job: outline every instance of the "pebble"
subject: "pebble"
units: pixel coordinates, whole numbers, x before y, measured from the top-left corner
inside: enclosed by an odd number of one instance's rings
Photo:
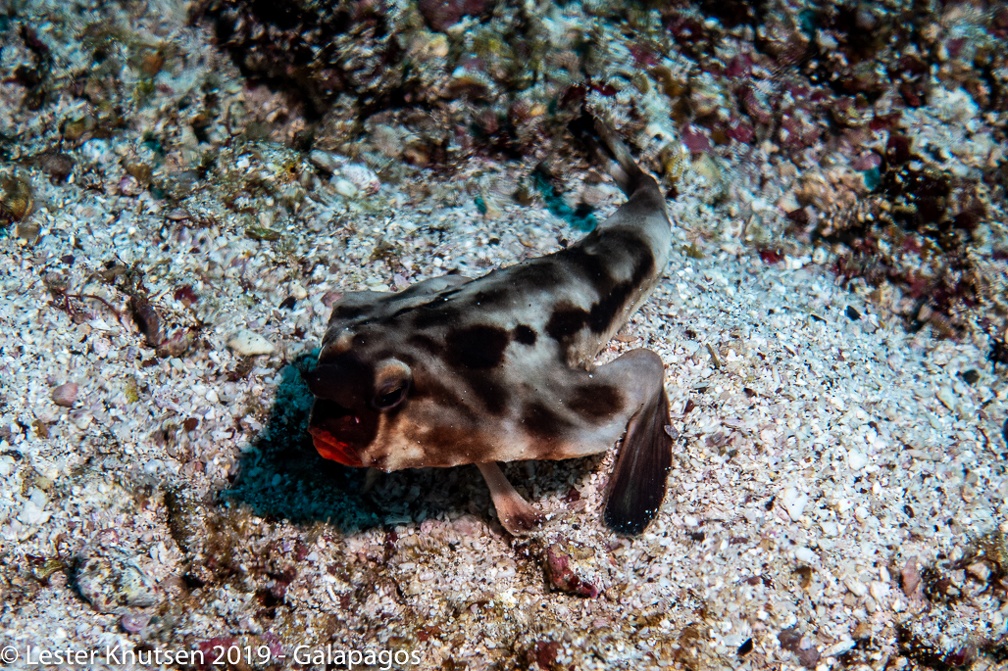
[[[97,611],[106,613],[115,612],[124,606],[145,607],[154,606],[157,602],[156,589],[153,582],[134,561],[126,551],[118,548],[103,548],[94,556],[83,558],[75,575],[75,581],[79,592]]]
[[[73,382],[67,382],[56,387],[52,390],[51,395],[53,402],[62,407],[72,407],[78,396],[78,385]]]
[[[936,393],[937,399],[947,408],[952,411],[955,411],[956,404],[954,394],[949,386],[943,386]]]
[[[856,596],[862,598],[866,596],[869,591],[865,585],[855,578],[848,578],[844,580],[844,584],[848,589],[852,593]]]
[[[243,356],[269,355],[275,351],[275,347],[263,336],[254,332],[247,330],[240,330],[231,336],[226,344],[237,354]]]
[[[916,600],[923,597],[922,584],[922,579],[917,566],[917,556],[909,558],[901,572],[902,583],[904,592],[909,599]]]
[[[347,198],[355,198],[359,192],[358,188],[350,181],[342,178],[334,178],[333,183],[333,187],[338,194]]]
[[[982,583],[986,584],[990,577],[991,573],[991,569],[983,562],[975,562],[966,567],[966,572],[978,580]]]
[[[801,493],[793,487],[787,487],[781,495],[781,502],[790,518],[796,522],[800,520],[803,514],[804,509],[808,502],[809,498],[807,494]]]
[[[867,457],[861,451],[851,449],[853,450],[848,450],[847,457],[848,455],[848,464],[851,470],[856,471],[860,471],[867,465],[868,461]]]
[[[151,619],[150,615],[143,613],[125,613],[120,620],[120,625],[125,632],[130,633],[140,633],[149,623]]]
[[[878,601],[888,596],[890,589],[888,584],[878,581],[873,581],[869,590],[873,598]]]
[[[80,430],[86,430],[91,424],[93,420],[93,416],[85,410],[81,409],[79,410],[75,410],[70,413],[70,421]]]
[[[48,502],[48,498],[42,490],[36,488],[32,488],[31,492],[20,513],[19,520],[27,526],[37,526],[46,522],[52,514],[44,509]]]
[[[587,598],[597,598],[600,592],[597,586],[579,576],[572,566],[572,559],[559,544],[551,544],[546,551],[545,572],[549,584],[560,591]]]
[[[346,163],[346,159],[338,155],[325,151],[316,149],[310,152],[309,159],[315,166],[331,174],[339,171],[340,167]]]
[[[829,648],[824,652],[824,656],[829,657],[835,657],[840,655],[855,647],[856,643],[854,640],[848,639],[839,642]]]
[[[348,163],[340,169],[340,173],[343,178],[351,183],[361,192],[366,195],[372,195],[378,192],[382,184],[374,171],[362,164],[358,163]]]

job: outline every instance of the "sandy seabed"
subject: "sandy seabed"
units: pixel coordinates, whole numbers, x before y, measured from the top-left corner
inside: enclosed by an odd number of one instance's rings
[[[840,282],[825,249],[810,247],[762,258],[744,238],[747,221],[772,212],[794,178],[761,150],[721,155],[718,171],[688,170],[669,208],[676,225],[673,258],[654,294],[599,358],[603,362],[637,346],[656,350],[665,362],[676,449],[668,495],[656,520],[640,538],[618,538],[603,527],[598,515],[612,455],[571,462],[510,464],[509,479],[552,520],[533,538],[513,539],[498,525],[484,485],[473,467],[393,473],[366,484],[366,474],[322,461],[304,434],[311,398],[299,374],[311,366],[333,302],[346,290],[395,290],[454,269],[470,276],[556,250],[581,235],[537,202],[522,206],[510,198],[535,164],[472,158],[452,177],[414,169],[388,178],[381,168],[328,151],[299,152],[277,139],[295,125],[256,137],[211,123],[201,146],[170,112],[212,72],[221,110],[268,125],[285,108],[282,96],[245,81],[202,26],[188,23],[186,6],[169,4],[158,18],[113,14],[145,36],[172,40],[183,64],[160,72],[145,104],[128,106],[116,133],[102,133],[102,107],[61,99],[36,111],[25,109],[21,83],[0,83],[4,122],[20,134],[3,164],[7,203],[27,183],[32,205],[0,236],[0,645],[7,668],[47,665],[229,668],[704,668],[791,669],[1004,668],[1008,656],[1006,419],[1008,399],[1004,368],[991,370],[989,336],[976,328],[949,339],[928,326],[913,333],[864,282]],[[610,213],[622,200],[614,186],[580,170],[564,178],[568,187]],[[75,119],[90,119],[70,148],[50,153],[46,141]],[[41,22],[38,33],[56,42],[59,28]],[[165,154],[156,137],[174,137],[178,148]],[[597,598],[578,596],[576,585],[592,587]],[[160,173],[176,176],[154,189]]]

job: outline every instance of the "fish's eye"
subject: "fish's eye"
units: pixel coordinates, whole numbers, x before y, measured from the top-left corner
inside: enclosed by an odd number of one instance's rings
[[[400,404],[405,398],[408,390],[408,380],[394,380],[380,387],[373,401],[373,405],[380,410],[388,410],[393,408]]]
[[[373,407],[381,411],[389,410],[401,404],[405,399],[410,389],[412,381],[412,372],[409,366],[400,360],[394,358],[390,358],[380,362],[375,369],[375,378],[374,395],[371,402]]]

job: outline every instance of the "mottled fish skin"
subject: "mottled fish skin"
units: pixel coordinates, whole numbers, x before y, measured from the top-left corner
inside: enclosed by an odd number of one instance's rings
[[[494,271],[475,280],[452,274],[422,282],[396,294],[362,292],[346,294],[333,308],[316,369],[305,377],[316,398],[310,426],[318,452],[341,463],[390,471],[405,468],[478,464],[491,489],[501,522],[516,534],[535,523],[535,512],[508,484],[494,462],[571,458],[604,452],[626,435],[609,488],[605,518],[611,529],[638,534],[655,514],[664,495],[666,475],[671,459],[671,442],[666,433],[668,410],[661,360],[652,352],[637,350],[595,369],[593,359],[651,292],[668,260],[672,232],[663,196],[654,178],[640,171],[618,139],[599,128],[615,159],[613,170],[630,199],[589,235],[564,250]]]

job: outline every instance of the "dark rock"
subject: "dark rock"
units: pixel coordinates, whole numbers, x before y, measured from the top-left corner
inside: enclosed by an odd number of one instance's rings
[[[492,0],[419,0],[418,9],[430,27],[439,31],[444,31],[457,23],[464,16],[476,16],[486,13],[494,4]]]

